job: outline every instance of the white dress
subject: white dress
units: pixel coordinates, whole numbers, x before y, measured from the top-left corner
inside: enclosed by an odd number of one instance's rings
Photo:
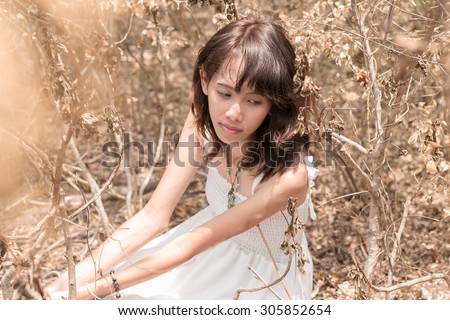
[[[287,213],[280,211],[259,224],[261,230],[272,253],[270,254],[257,227],[251,229],[202,252],[185,263],[158,277],[123,290],[121,299],[196,299],[200,300],[211,299],[234,299],[237,288],[257,288],[265,285],[255,277],[255,273],[267,284],[279,278],[287,269],[288,256],[283,253],[280,246],[285,237],[285,232],[288,226],[286,218]],[[169,242],[176,237],[191,230],[225,211],[227,207],[227,195],[230,185],[219,173],[215,167],[209,167],[205,190],[208,206],[176,227],[150,242],[132,256],[128,262],[118,268],[140,259]],[[253,292],[242,292],[238,299],[289,299],[311,299],[313,266],[305,235],[302,229],[298,229],[297,240],[307,261],[304,266],[304,273],[297,268],[297,257],[293,256],[289,271],[283,279],[284,285],[280,282],[272,286],[270,290],[266,288]],[[312,207],[311,192],[318,170],[312,167],[310,157],[305,157],[308,174],[308,189],[307,196],[303,204],[299,205],[296,209],[301,222],[306,223],[309,217],[316,218]],[[262,176],[257,176],[253,184],[252,193],[261,180]],[[243,201],[247,198],[237,192],[236,203]],[[276,260],[277,270],[271,257]]]

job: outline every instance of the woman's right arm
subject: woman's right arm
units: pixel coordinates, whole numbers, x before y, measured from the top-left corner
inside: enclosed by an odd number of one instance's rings
[[[166,230],[172,213],[180,199],[202,162],[202,145],[196,131],[193,116],[190,111],[181,134],[180,139],[174,154],[150,200],[139,212],[114,231],[112,235],[87,257],[76,265],[77,286],[92,282],[102,273],[106,274],[113,267],[126,259],[146,243]],[[68,276],[66,271],[62,276],[49,285],[45,290],[49,294],[58,291],[68,290]]]

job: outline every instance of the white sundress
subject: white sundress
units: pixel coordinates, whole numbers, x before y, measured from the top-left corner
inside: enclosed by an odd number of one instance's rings
[[[121,291],[122,299],[166,299],[227,300],[234,299],[237,290],[241,288],[255,288],[264,286],[263,282],[255,277],[255,272],[264,282],[269,283],[279,278],[279,274],[284,273],[287,268],[288,256],[283,253],[280,246],[285,237],[285,232],[288,226],[285,214],[279,211],[259,224],[261,230],[276,262],[278,273],[267,248],[257,227],[253,227],[245,232],[227,240],[197,255],[185,263],[160,276]],[[227,210],[227,195],[230,185],[219,173],[215,167],[208,167],[208,172],[205,191],[208,206],[176,227],[151,241],[138,251],[124,264],[118,267],[118,269],[142,258],[182,234],[202,224]],[[296,238],[297,242],[301,245],[306,261],[303,273],[297,267],[297,257],[293,257],[288,273],[283,279],[284,285],[280,282],[272,286],[271,291],[267,288],[253,292],[241,292],[238,299],[264,300],[269,299],[310,299],[312,290],[313,264],[304,231],[299,229]],[[312,157],[305,157],[308,175],[308,190],[306,200],[296,209],[301,222],[306,223],[309,217],[315,219],[311,198],[311,190],[318,172],[311,164]],[[252,193],[263,176],[257,176],[253,182]],[[236,203],[243,201],[247,198],[237,192]]]

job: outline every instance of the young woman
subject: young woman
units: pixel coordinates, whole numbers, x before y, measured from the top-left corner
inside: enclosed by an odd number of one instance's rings
[[[124,224],[90,256],[76,266],[77,299],[103,298],[109,296],[134,299],[233,299],[237,290],[246,289],[240,294],[239,299],[310,299],[312,286],[312,262],[302,227],[310,216],[315,217],[311,205],[310,193],[317,170],[305,164],[304,158],[308,137],[298,133],[299,119],[305,119],[306,101],[294,94],[295,52],[283,29],[275,23],[260,19],[242,19],[229,24],[217,32],[200,51],[193,76],[193,102],[174,155],[151,198],[144,208]],[[165,233],[173,210],[202,162],[207,164],[208,174],[205,191],[209,206],[175,228]],[[68,278],[67,273],[45,288],[49,298],[67,298]],[[290,199],[296,199],[296,206],[286,210]]]

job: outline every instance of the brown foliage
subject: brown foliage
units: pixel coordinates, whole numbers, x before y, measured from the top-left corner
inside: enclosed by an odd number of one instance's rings
[[[38,290],[36,283],[46,284],[69,265],[62,256],[70,251],[75,262],[83,258],[114,227],[138,210],[149,197],[176,142],[176,136],[189,109],[192,67],[198,48],[221,26],[233,17],[257,14],[278,20],[285,26],[299,53],[303,52],[311,67],[311,77],[302,75],[302,94],[315,94],[319,97],[317,106],[312,106],[308,130],[314,138],[311,148],[320,171],[314,196],[318,219],[307,227],[315,265],[315,297],[332,299],[373,298],[448,298],[448,265],[450,261],[449,133],[450,5],[443,1],[352,1],[348,0],[334,1],[186,1],[163,0],[147,1],[11,1],[1,2],[0,39],[0,146],[1,250],[0,275],[12,275],[12,266],[29,276],[24,277],[14,271],[16,279],[29,279],[28,287]],[[174,213],[173,225],[179,223],[204,205],[203,189],[204,175],[200,172]],[[32,264],[18,267],[18,260],[31,252]],[[65,237],[59,233],[64,225]]]

